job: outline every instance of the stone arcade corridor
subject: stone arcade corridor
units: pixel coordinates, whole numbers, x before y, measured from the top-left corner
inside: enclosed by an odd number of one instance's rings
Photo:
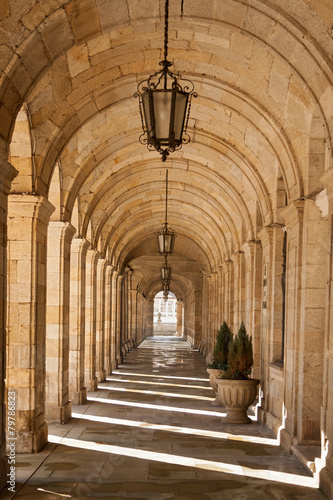
[[[300,468],[294,486],[258,477],[270,461],[286,475],[301,456],[315,468],[321,490],[333,498],[333,0],[67,0],[0,0],[0,490],[6,487],[14,438],[16,456],[27,472],[43,457],[47,459],[24,488],[30,490],[40,474],[52,478],[42,488],[56,487],[57,477],[71,493],[75,490],[70,478],[89,477],[95,465],[108,481],[106,464],[112,466],[110,489],[123,482],[129,497],[137,485],[152,487],[156,481],[186,497],[182,487],[197,487],[195,494],[219,498],[218,481],[232,486],[221,494],[234,500],[238,481],[256,496],[255,485],[264,496],[265,489],[285,488],[299,488]],[[235,335],[243,322],[253,343],[253,378],[261,380],[256,423],[249,429],[223,429],[217,409],[212,407],[206,367],[212,360],[218,330],[225,321]],[[137,91],[164,64],[166,5],[169,5],[168,58],[173,73],[193,83],[197,97],[192,99],[183,142],[162,162],[160,153],[145,147]],[[281,447],[213,435],[203,436],[190,429],[241,434],[248,431],[259,438],[279,439]],[[165,226],[166,216],[176,237],[171,256],[160,250],[156,236]],[[151,350],[153,334],[176,333],[175,354],[157,340]],[[153,307],[158,293],[173,295],[171,310]],[[112,419],[142,420],[158,428],[126,426]],[[172,456],[201,461],[206,470],[191,462],[171,464]],[[85,441],[105,451],[74,448]],[[318,497],[319,492],[308,486],[305,498]],[[233,466],[242,466],[247,475],[238,476]],[[191,379],[172,379],[176,370]],[[117,445],[119,465],[110,458]],[[125,446],[133,456],[125,458],[120,452]],[[62,435],[71,442],[51,443]],[[216,471],[216,462],[229,469],[225,472]],[[180,114],[176,113],[177,129],[181,129]],[[161,130],[168,129],[164,113]]]
[[[223,424],[223,407],[211,406],[213,396],[203,359],[184,339],[175,337],[150,337],[125,357],[124,363],[93,392],[89,392],[87,405],[73,407],[73,416],[65,425],[55,424],[49,426],[49,444],[38,455],[24,454],[19,456],[17,500],[97,499],[180,500],[316,500],[327,498],[316,487],[316,481],[296,458],[279,446],[272,432],[255,421],[254,415],[252,424],[240,426]],[[1,498],[8,499],[12,497],[8,494]]]

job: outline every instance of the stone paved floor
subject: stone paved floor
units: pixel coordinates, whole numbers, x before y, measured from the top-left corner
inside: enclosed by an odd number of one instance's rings
[[[249,425],[238,426],[223,424],[223,408],[210,405],[214,398],[202,357],[181,338],[159,337],[148,339],[137,349],[127,355],[123,365],[98,386],[98,391],[89,394],[89,405],[73,407],[73,418],[65,425],[49,425],[50,442],[41,453],[34,455],[18,455],[16,495],[10,495],[7,489],[0,493],[0,498],[7,500],[15,497],[19,500],[39,499],[52,500],[67,499],[92,499],[189,500],[228,500],[267,499],[286,500],[299,499],[314,500],[326,498],[315,486],[315,480],[294,456],[289,455],[278,445],[271,432],[254,421]]]

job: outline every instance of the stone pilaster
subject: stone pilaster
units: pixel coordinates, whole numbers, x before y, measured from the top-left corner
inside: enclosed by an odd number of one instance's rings
[[[107,263],[105,259],[99,258],[97,262],[96,297],[96,373],[98,381],[101,382],[105,381],[106,377],[105,362],[105,309],[106,305],[105,300],[105,272]]]
[[[281,441],[284,446],[288,448],[292,445],[293,441],[297,434],[297,395],[300,391],[299,368],[300,359],[298,352],[300,341],[301,292],[302,264],[302,255],[303,221],[304,201],[296,201],[287,206],[281,213],[285,221],[288,236],[287,253],[286,297],[286,303],[285,322],[286,330],[285,335],[284,386],[285,427],[281,432]]]
[[[85,387],[84,372],[85,340],[85,296],[86,288],[85,275],[87,251],[90,246],[89,242],[82,238],[73,238],[71,246],[70,295],[70,305],[69,328],[70,343],[69,364],[69,380],[70,398],[73,404],[85,404],[87,400],[87,388]]]
[[[261,311],[261,340],[260,344],[261,356],[260,372],[259,377],[261,381],[261,396],[259,412],[259,418],[267,421],[272,429],[277,433],[282,423],[284,399],[284,371],[281,362],[283,358],[282,319],[282,308],[283,298],[282,293],[283,251],[284,226],[280,224],[263,227],[258,235],[260,239],[262,248],[261,283],[259,294]]]
[[[287,410],[286,429],[296,444],[318,444],[320,440],[320,409],[322,401],[325,315],[325,308],[327,239],[327,221],[321,218],[320,212],[313,200],[308,199],[303,202],[297,202],[283,210],[282,214],[285,218],[288,234],[287,256],[286,325],[286,366],[285,405]]]
[[[64,423],[71,417],[71,402],[69,398],[69,300],[70,278],[70,249],[71,241],[75,232],[75,228],[70,223],[54,221],[49,221],[48,234],[47,259],[48,268],[47,273],[46,345],[46,422]]]
[[[6,161],[1,161],[0,164],[0,252],[0,491],[7,481],[6,475],[8,464],[6,454],[6,442],[5,435],[7,427],[7,419],[5,393],[5,384],[6,372],[5,368],[6,350],[6,328],[7,286],[6,282],[7,272],[7,223],[8,201],[8,196],[12,180],[16,177],[17,172],[11,164]]]
[[[333,376],[333,293],[333,219],[333,166],[326,171],[321,180],[326,190],[328,201],[328,222],[327,253],[328,257],[327,262],[327,273],[324,275],[328,277],[326,288],[326,317],[324,333],[324,350],[323,389],[323,400],[321,408],[321,440],[323,467],[320,473],[320,484],[333,498]]]
[[[8,314],[7,326],[8,330],[7,341],[7,392],[15,393],[16,401],[16,429],[17,437],[16,452],[37,452],[47,443],[47,425],[45,421],[45,353],[46,331],[46,267],[47,245],[47,228],[50,216],[53,211],[53,207],[44,197],[31,195],[10,195],[8,201]]]
[[[95,391],[97,387],[96,366],[96,287],[97,265],[99,254],[96,250],[88,248],[86,262],[86,296],[85,319],[85,381],[88,391]]]

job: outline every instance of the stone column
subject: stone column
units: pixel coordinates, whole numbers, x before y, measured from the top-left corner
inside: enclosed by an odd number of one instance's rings
[[[287,413],[284,437],[289,443],[302,444],[315,444],[320,442],[320,409],[322,402],[323,367],[324,347],[324,334],[326,271],[326,250],[323,239],[326,239],[326,221],[320,218],[320,213],[313,200],[293,202],[281,212],[285,219],[288,237],[287,254],[286,324],[285,379],[285,406]]]
[[[154,305],[154,300],[146,299],[145,304],[145,336],[153,336],[153,325]]]
[[[234,321],[232,326],[231,324],[231,328],[236,335],[242,321],[244,321],[244,306],[245,284],[245,276],[244,253],[241,251],[239,251],[234,253],[232,257],[234,273],[233,280],[234,278],[234,302],[233,306],[234,316]]]
[[[45,421],[45,351],[46,329],[46,266],[47,244],[47,228],[50,216],[55,208],[44,198],[37,195],[10,195],[8,201],[8,275],[7,370],[7,392],[15,393],[16,401],[16,451],[20,453],[30,453],[39,451],[47,443],[47,425]]]
[[[253,374],[254,378],[260,378],[261,337],[261,312],[262,268],[262,254],[260,241],[249,241],[244,244],[243,247],[245,259],[245,302],[244,321],[252,338],[253,347],[254,365]]]
[[[137,339],[138,338],[137,329],[138,320],[137,313],[137,298],[138,294],[136,290],[131,289],[130,291],[131,315],[131,341],[132,347],[137,347],[138,344]]]
[[[144,339],[143,322],[144,306],[143,308],[144,300],[144,299],[141,293],[138,293],[137,298],[137,345],[141,344],[141,343]]]
[[[5,383],[6,373],[5,369],[6,349],[6,329],[7,285],[6,281],[7,273],[7,223],[8,201],[8,196],[11,184],[17,173],[13,166],[6,161],[1,161],[0,170],[0,262],[0,492],[7,482],[7,469],[8,463],[6,455],[6,443],[5,434],[8,427],[6,408],[5,387]]]
[[[117,366],[122,364],[123,358],[122,348],[123,336],[122,313],[123,304],[122,303],[122,287],[123,275],[117,274],[116,301],[116,323],[115,336],[116,356],[116,360]]]
[[[177,302],[177,336],[181,337],[183,333],[182,329],[183,311],[183,302],[179,300]]]
[[[99,253],[94,249],[88,249],[86,261],[86,297],[85,320],[85,380],[88,391],[95,391],[97,387],[96,366],[96,286],[97,264]]]
[[[202,269],[201,271],[202,275],[202,336],[201,340],[202,342],[201,346],[202,346],[201,352],[205,357],[208,353],[209,333],[209,316],[208,312],[209,308],[209,281],[206,270]],[[184,310],[184,315],[186,318],[186,310]],[[184,303],[184,309],[186,306]]]
[[[111,324],[112,290],[112,275],[113,267],[109,264],[107,264],[105,270],[105,316],[104,320],[105,342],[105,365],[106,375],[110,375],[112,372],[112,335]]]
[[[71,241],[75,232],[75,228],[70,223],[57,221],[50,221],[48,229],[47,263],[48,267],[47,272],[46,346],[46,421],[64,424],[71,417],[71,403],[69,397],[69,298],[70,276],[70,249]]]
[[[84,372],[85,342],[85,295],[86,289],[85,274],[87,250],[90,246],[89,242],[82,238],[73,238],[71,246],[70,295],[70,307],[69,328],[70,342],[69,365],[69,380],[70,398],[73,404],[85,404],[87,400],[87,388],[85,387]]]
[[[195,317],[194,326],[195,334],[194,343],[194,347],[197,347],[199,343],[202,338],[202,299],[203,293],[202,295],[202,290],[196,290],[194,293],[194,299]],[[178,331],[178,306],[181,310],[181,335],[183,335],[184,315],[184,302],[178,302],[177,307],[177,333]]]
[[[105,362],[105,309],[106,305],[105,300],[105,270],[107,263],[105,259],[99,258],[97,262],[96,297],[96,373],[98,381],[101,382],[105,381],[106,377]]]
[[[131,288],[132,284],[132,276],[133,272],[132,270],[128,268],[127,271],[127,342],[128,350],[131,350],[133,348],[132,335],[132,310],[133,306],[132,301],[133,296]]]
[[[333,293],[333,219],[333,166],[326,171],[321,180],[326,190],[328,205],[328,218],[327,259],[327,275],[326,299],[325,303],[326,307],[326,315],[324,341],[324,360],[323,383],[323,402],[321,408],[321,437],[322,457],[324,466],[320,473],[320,484],[333,498],[333,376]]]
[[[234,268],[232,260],[227,260],[222,263],[223,275],[223,284],[224,306],[223,305],[224,312],[224,316],[223,321],[227,321],[226,322],[233,331],[234,317],[234,308],[233,310],[234,302]]]
[[[121,307],[121,336],[122,340],[121,344],[122,356],[126,355],[129,351],[128,340],[128,286],[128,268],[126,268],[124,273],[122,282]]]
[[[117,350],[116,336],[117,322],[117,294],[118,272],[112,267],[111,286],[111,346],[110,344],[111,357],[112,369],[117,369],[117,358],[116,354]]]
[[[300,358],[298,354],[300,342],[301,287],[302,267],[302,255],[303,219],[304,201],[298,201],[292,203],[280,212],[285,220],[288,235],[287,256],[286,293],[286,325],[285,348],[284,379],[284,387],[285,427],[281,432],[281,442],[286,448],[290,448],[297,433],[297,394],[300,389],[299,385],[300,381],[298,375]]]

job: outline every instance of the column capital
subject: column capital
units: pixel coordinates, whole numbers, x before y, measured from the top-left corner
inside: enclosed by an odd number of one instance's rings
[[[90,243],[87,239],[80,237],[75,237],[75,235],[72,239],[71,246],[71,250],[77,252],[86,253],[87,251],[90,247]]]
[[[281,214],[285,221],[285,223],[287,230],[302,222],[303,221],[304,205],[304,200],[298,200],[288,204],[288,206],[287,206],[281,210]]]
[[[285,226],[283,224],[276,223],[272,224],[271,224],[264,227],[258,232],[258,236],[261,244],[263,248],[269,245],[273,244],[273,238],[275,233],[276,235],[276,231],[280,231],[285,230]]]
[[[50,220],[49,224],[48,226],[49,230],[58,230],[61,234],[62,238],[66,241],[71,242],[76,231],[75,227],[70,223],[68,222],[60,221],[56,221]]]
[[[50,217],[54,210],[54,206],[45,198],[39,195],[21,194],[10,194],[8,197],[8,218],[36,218],[40,220],[48,225]]]
[[[242,251],[243,251],[245,255],[253,254],[254,250],[259,247],[261,247],[261,241],[252,239],[245,242],[242,246]]]

